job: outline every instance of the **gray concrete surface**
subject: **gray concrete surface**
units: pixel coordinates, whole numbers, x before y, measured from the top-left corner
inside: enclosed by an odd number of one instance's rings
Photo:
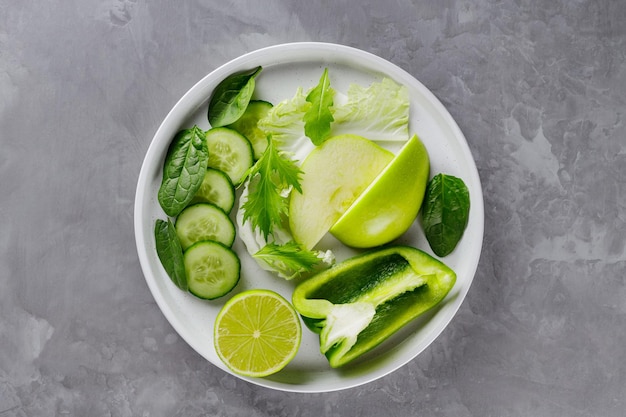
[[[290,1],[129,0],[35,1],[0,0],[0,213],[3,219],[0,237],[0,416],[418,416],[626,416],[626,126],[626,2],[605,0],[349,1],[340,2]],[[395,373],[357,389],[325,394],[296,394],[273,391],[238,380],[203,360],[174,332],[154,302],[139,267],[133,232],[133,204],[136,182],[144,154],[160,122],[182,94],[211,70],[243,53],[269,45],[295,41],[326,41],[354,46],[378,54],[412,73],[443,102],[465,133],[482,177],[485,200],[485,241],[477,275],[461,310],[447,329],[424,353]]]

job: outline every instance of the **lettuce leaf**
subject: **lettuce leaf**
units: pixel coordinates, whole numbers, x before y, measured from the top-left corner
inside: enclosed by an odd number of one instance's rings
[[[259,120],[258,127],[265,132],[266,135],[271,135],[273,139],[282,147],[297,141],[304,136],[304,127],[305,125],[304,116],[312,104],[306,100],[307,96],[300,87],[293,98],[284,100],[277,104],[269,110],[266,116]]]
[[[409,137],[409,112],[410,102],[407,88],[388,78],[384,78],[379,82],[374,82],[366,87],[352,83],[345,94],[335,90],[336,102],[332,105],[325,105],[333,120],[330,124],[330,133],[322,136],[334,136],[342,134],[355,134],[376,141],[407,141]],[[265,117],[260,120],[258,126],[267,134],[272,136],[282,150],[289,151],[297,149],[301,146],[304,140],[308,141],[305,131],[306,115],[313,108],[313,103],[307,101],[307,97],[319,84],[305,93],[302,87],[298,88],[294,97],[283,101],[274,106]],[[312,138],[311,142],[318,142],[318,138]]]
[[[409,137],[409,97],[407,88],[394,82],[388,78],[383,78],[381,82],[374,82],[368,88],[357,84],[351,84],[347,92],[347,101],[344,105],[335,107],[333,116],[335,120],[331,127],[331,135],[335,136],[341,134],[353,134],[362,136],[375,141],[407,141]]]

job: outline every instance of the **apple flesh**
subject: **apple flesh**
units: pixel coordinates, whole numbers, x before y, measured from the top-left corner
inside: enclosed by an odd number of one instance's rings
[[[394,154],[365,138],[354,135],[340,135],[328,139],[308,155],[301,166],[303,173],[301,180],[302,194],[294,190],[291,194],[289,208],[289,225],[295,240],[309,249],[313,248],[360,195],[394,158]]]
[[[416,218],[422,203],[429,177],[430,163],[426,148],[415,134],[403,147],[394,158],[360,196],[329,230],[333,236],[346,245],[357,248],[368,248],[383,245],[399,237],[408,230]]]

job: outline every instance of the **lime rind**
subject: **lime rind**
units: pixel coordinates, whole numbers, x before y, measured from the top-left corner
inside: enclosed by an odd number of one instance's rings
[[[239,375],[250,377],[265,377],[280,371],[296,356],[301,342],[302,332],[299,316],[292,305],[282,296],[271,290],[256,289],[245,291],[236,295],[225,304],[217,315],[214,328],[214,344],[216,352],[224,364],[233,372]]]

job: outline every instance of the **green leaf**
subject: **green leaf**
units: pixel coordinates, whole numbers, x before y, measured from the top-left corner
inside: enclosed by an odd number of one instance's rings
[[[208,120],[212,127],[219,127],[228,125],[235,122],[244,112],[253,94],[255,87],[255,78],[261,71],[263,67],[259,66],[254,69],[245,73],[241,73],[233,74],[225,78],[215,89],[209,103],[208,110]]]
[[[188,287],[183,258],[183,251],[173,223],[168,219],[168,221],[157,219],[155,226],[155,232],[156,250],[159,258],[164,268],[175,285],[182,290],[187,291]]]
[[[408,91],[406,87],[398,84],[388,78],[384,78],[379,82],[375,82],[367,87],[352,83],[347,90],[347,101],[344,105],[334,107],[334,120],[331,131],[332,136],[349,133],[362,136],[374,141],[407,141],[409,137],[409,113],[410,103]]]
[[[426,237],[433,252],[440,257],[446,256],[453,251],[460,240],[468,223],[470,204],[469,192],[462,179],[450,175],[438,174],[428,183],[422,208],[422,224]]]
[[[208,151],[204,133],[199,127],[195,126],[190,129],[180,131],[175,137],[170,145],[164,162],[162,183],[158,192],[158,200],[165,213],[171,216],[176,216],[190,202],[201,185],[206,171],[208,156]]]
[[[281,101],[270,110],[266,116],[259,120],[258,127],[268,135],[271,135],[273,139],[281,145],[281,147],[291,144],[304,136],[304,116],[309,108],[311,108],[311,103],[307,102],[302,87],[299,87],[296,92],[293,98]]]
[[[331,110],[333,103],[334,90],[330,86],[330,81],[328,75],[328,69],[326,68],[323,73],[317,86],[312,89],[306,97],[306,101],[312,104],[310,108],[305,113],[304,117],[305,127],[304,125],[305,135],[317,146],[321,145],[330,134],[331,124],[334,119]]]
[[[248,197],[243,206],[243,221],[251,220],[253,228],[259,228],[266,239],[272,232],[274,227],[282,224],[284,215],[288,213],[288,197],[283,193],[291,187],[301,193],[299,178],[301,172],[293,160],[277,149],[272,138],[268,136],[268,147],[262,156],[249,171],[248,176],[250,181]]]
[[[319,252],[308,250],[301,245],[293,241],[280,245],[273,243],[269,243],[252,256],[263,261],[269,266],[275,270],[281,272],[289,278],[294,278],[304,273],[312,271],[321,261],[319,256]]]
[[[375,141],[407,141],[409,137],[409,120],[410,102],[407,88],[386,77],[379,82],[374,82],[367,86],[352,83],[349,87],[344,100],[333,89],[331,95],[326,94],[324,98],[319,97],[314,100],[314,96],[327,85],[324,75],[317,86],[304,93],[302,87],[298,88],[293,98],[284,100],[273,107],[264,118],[259,121],[259,128],[279,142],[281,149],[285,149],[295,143],[304,136],[309,136],[313,143],[322,141],[328,137],[344,134],[352,134],[362,136]],[[325,132],[330,125],[330,133]],[[332,119],[327,118],[329,112]],[[323,101],[328,105],[322,106]],[[313,102],[317,101],[317,107]],[[314,123],[319,120],[319,124]]]

